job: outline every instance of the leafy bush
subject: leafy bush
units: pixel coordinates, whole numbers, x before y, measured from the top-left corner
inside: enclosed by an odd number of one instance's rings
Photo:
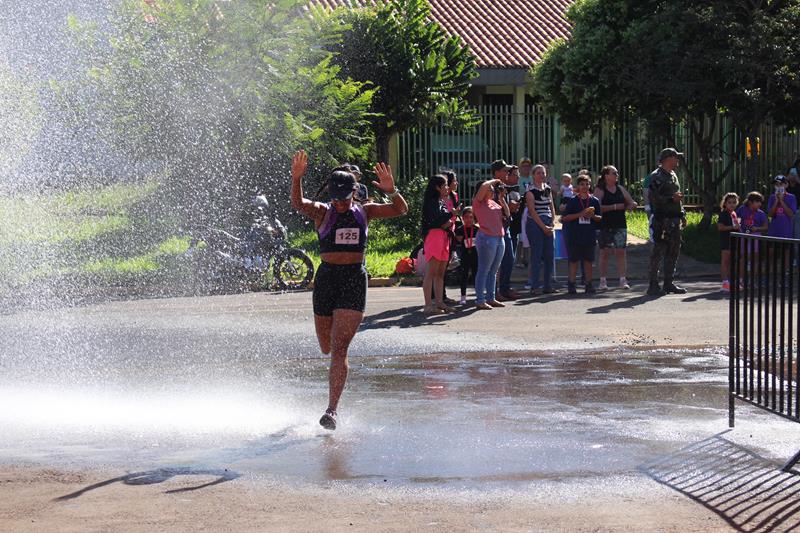
[[[700,223],[703,217],[701,212],[688,212],[687,217],[687,226],[683,232],[683,240],[681,253],[703,262],[717,263],[720,259],[719,234],[717,230],[717,215],[713,215],[711,227],[705,230],[701,229]],[[635,211],[627,214],[628,231],[633,235],[643,239],[649,239],[649,225],[647,216],[644,211]]]

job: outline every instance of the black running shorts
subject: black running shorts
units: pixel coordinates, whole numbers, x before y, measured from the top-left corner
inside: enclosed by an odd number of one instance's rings
[[[569,262],[589,261],[590,262],[594,261],[595,251],[595,245],[573,245],[568,245],[568,258]]]
[[[363,313],[365,309],[367,288],[367,273],[365,268],[362,264],[346,265],[335,265],[323,262],[317,271],[315,277],[313,293],[313,310],[315,315],[324,316],[332,316],[335,309],[344,309],[358,311]]]

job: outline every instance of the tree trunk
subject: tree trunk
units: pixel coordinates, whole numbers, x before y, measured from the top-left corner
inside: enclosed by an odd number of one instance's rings
[[[375,131],[376,145],[376,158],[377,162],[389,163],[389,150],[390,134],[387,132],[379,132]]]
[[[708,230],[711,224],[711,218],[717,206],[717,181],[713,179],[712,152],[712,141],[716,126],[716,120],[711,119],[709,130],[706,133],[705,116],[687,118],[688,123],[701,163],[703,178],[702,187],[684,160],[683,165],[684,173],[692,187],[699,192],[703,202],[703,217],[700,222],[699,229],[703,231]]]
[[[703,143],[702,168],[704,176],[702,196],[703,200],[703,217],[700,222],[699,229],[705,231],[710,228],[712,216],[716,210],[718,204],[717,195],[717,181],[713,179],[713,167],[710,159],[711,155],[711,148],[705,143]]]

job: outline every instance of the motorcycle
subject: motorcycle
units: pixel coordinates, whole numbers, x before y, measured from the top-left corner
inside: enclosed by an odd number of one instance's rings
[[[288,233],[286,227],[276,218],[263,217],[255,220],[242,236],[237,236],[225,230],[208,226],[198,226],[193,230],[187,255],[191,257],[195,263],[195,270],[219,288],[232,286],[260,290],[275,288],[281,290],[297,290],[307,288],[314,276],[314,268],[311,258],[301,249],[288,246]],[[270,278],[270,263],[272,266]]]

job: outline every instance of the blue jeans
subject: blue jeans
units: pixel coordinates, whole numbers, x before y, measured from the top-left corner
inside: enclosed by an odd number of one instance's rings
[[[476,303],[481,304],[495,299],[495,282],[496,276],[505,252],[505,245],[504,238],[499,236],[489,236],[479,230],[476,239],[476,247],[478,255],[478,267],[475,279]]]
[[[507,294],[511,288],[511,278],[514,264],[516,259],[514,242],[510,236],[510,232],[506,231],[504,237],[505,250],[500,267],[499,280],[499,293],[503,295]]]
[[[548,289],[552,288],[554,257],[554,236],[547,237],[535,221],[529,217],[526,223],[526,231],[530,244],[531,279],[529,281],[530,286],[534,289],[540,289],[542,286],[539,280],[540,276],[540,269],[544,263],[544,287]],[[539,216],[545,225],[551,225],[552,221],[551,217],[545,216]]]

